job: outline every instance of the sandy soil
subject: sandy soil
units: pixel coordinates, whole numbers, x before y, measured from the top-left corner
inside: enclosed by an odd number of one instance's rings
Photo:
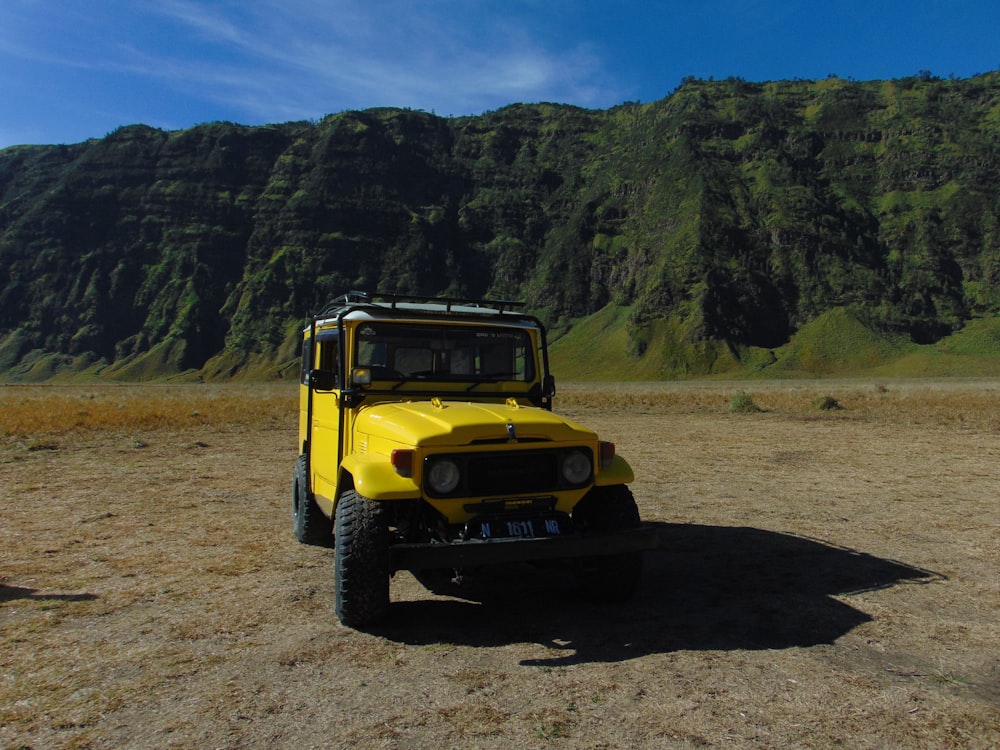
[[[292,537],[290,484],[295,455],[294,398],[288,397],[288,420],[226,421],[160,428],[77,430],[32,441],[8,436],[0,460],[0,746],[12,748],[139,747],[228,748],[707,748],[994,748],[1000,745],[1000,430],[997,383],[971,384],[943,401],[904,386],[876,387],[884,408],[871,408],[873,385],[846,384],[835,393],[846,409],[823,412],[797,407],[817,395],[803,386],[753,387],[765,413],[728,414],[729,384],[685,389],[674,399],[637,387],[634,398],[599,399],[565,388],[563,412],[612,438],[637,471],[634,491],[645,519],[658,525],[662,547],[650,554],[636,600],[615,608],[587,602],[560,571],[523,568],[493,572],[462,597],[433,596],[406,573],[393,579],[391,617],[375,634],[341,628],[332,613],[332,551],[298,545]]]

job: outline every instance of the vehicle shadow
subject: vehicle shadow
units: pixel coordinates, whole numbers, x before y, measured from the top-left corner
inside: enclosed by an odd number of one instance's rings
[[[48,594],[40,593],[35,589],[7,585],[0,582],[0,603],[9,601],[20,600],[49,601],[88,601],[98,599],[97,595],[88,593],[80,594]]]
[[[872,618],[832,596],[904,584],[946,580],[939,574],[808,538],[752,528],[665,524],[657,524],[660,547],[647,553],[643,579],[632,601],[610,604],[587,601],[586,590],[564,572],[523,567],[490,570],[470,589],[456,588],[459,598],[428,595],[427,600],[393,603],[386,621],[371,631],[396,642],[416,645],[446,643],[492,648],[519,642],[537,642],[554,650],[551,658],[524,661],[525,665],[544,666],[623,661],[648,654],[690,650],[780,649],[829,643]]]

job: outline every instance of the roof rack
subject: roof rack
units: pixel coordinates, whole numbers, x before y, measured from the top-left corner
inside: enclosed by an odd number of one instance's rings
[[[428,296],[420,295],[406,295],[387,293],[378,293],[372,294],[362,291],[352,290],[331,300],[316,317],[322,317],[330,315],[346,306],[361,304],[367,304],[381,306],[379,302],[388,302],[391,309],[396,309],[399,303],[428,303],[445,305],[445,312],[451,312],[454,306],[482,307],[497,310],[500,314],[525,305],[525,302],[510,300],[499,300]]]

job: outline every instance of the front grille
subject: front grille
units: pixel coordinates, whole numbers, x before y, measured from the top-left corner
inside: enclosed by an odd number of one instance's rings
[[[558,482],[558,467],[557,456],[551,452],[546,453],[489,455],[468,460],[468,492],[473,495],[504,494],[527,492],[548,491],[555,488]]]
[[[457,463],[461,474],[461,480],[455,490],[445,495],[433,491],[428,485],[424,489],[433,497],[484,497],[548,492],[582,486],[567,483],[563,477],[560,469],[562,458],[568,451],[581,451],[589,457],[593,466],[593,458],[590,449],[580,446],[574,448],[461,454],[439,454],[425,458],[425,477],[429,466],[435,461],[446,459]]]

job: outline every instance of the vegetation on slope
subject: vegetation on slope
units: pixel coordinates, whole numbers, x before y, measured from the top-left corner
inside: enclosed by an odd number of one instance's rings
[[[296,327],[329,298],[348,289],[524,299],[551,324],[571,374],[653,378],[748,372],[843,372],[845,367],[875,367],[932,347],[946,359],[970,339],[949,336],[967,326],[985,326],[1000,310],[1000,72],[963,80],[939,80],[926,75],[892,81],[855,82],[839,79],[762,83],[687,80],[668,99],[595,111],[557,105],[514,105],[482,116],[448,119],[421,112],[381,109],[332,115],[321,121],[251,128],[220,122],[171,133],[140,126],[124,127],[104,138],[70,146],[15,147],[0,151],[0,367],[10,379],[46,379],[64,370],[135,379],[195,371],[209,378],[245,373],[274,376],[294,354]],[[838,344],[817,345],[811,330]]]

